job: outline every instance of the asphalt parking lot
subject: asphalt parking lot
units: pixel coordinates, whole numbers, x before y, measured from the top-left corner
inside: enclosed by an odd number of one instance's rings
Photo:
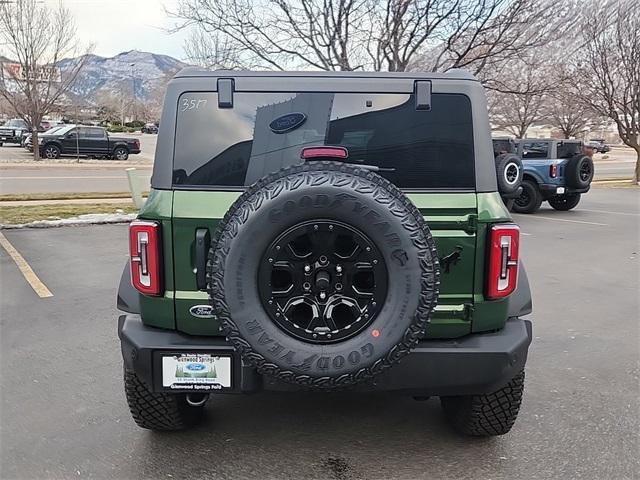
[[[510,434],[494,439],[473,439],[456,436],[443,421],[437,399],[421,402],[385,394],[268,394],[214,397],[207,405],[208,421],[193,431],[161,435],[138,429],[130,418],[121,385],[121,362],[116,329],[115,295],[127,248],[125,225],[3,231],[4,235],[26,260],[54,296],[40,299],[28,285],[4,249],[0,249],[1,457],[0,478],[324,478],[337,480],[360,479],[554,479],[558,478],[625,479],[640,477],[638,432],[640,427],[639,310],[640,188],[593,188],[574,212],[557,212],[545,207],[535,216],[516,216],[524,232],[522,252],[534,293],[534,340],[529,356],[525,398],[518,422]]]

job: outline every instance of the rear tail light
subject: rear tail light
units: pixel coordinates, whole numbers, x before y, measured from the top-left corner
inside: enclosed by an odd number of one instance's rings
[[[138,139],[135,139],[134,141],[134,145],[136,149],[139,149],[140,147],[140,143]]]
[[[486,296],[490,299],[496,299],[505,297],[512,293],[515,289],[517,284],[518,262],[519,254],[519,227],[512,224],[501,224],[492,226],[490,232],[488,274],[486,288]]]
[[[555,164],[550,165],[549,170],[549,174],[551,178],[556,178],[557,176],[557,164],[553,163]]]
[[[157,296],[162,294],[161,269],[161,243],[160,226],[157,222],[139,220],[135,220],[130,225],[129,231],[130,239],[130,254],[131,278],[133,286],[142,294]]]

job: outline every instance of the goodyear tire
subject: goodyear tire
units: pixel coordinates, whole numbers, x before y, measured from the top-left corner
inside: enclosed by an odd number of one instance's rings
[[[193,407],[187,403],[185,394],[172,394],[151,392],[135,373],[124,368],[124,376],[125,394],[132,417],[139,427],[159,431],[168,431],[185,429],[198,423],[203,417],[204,406]]]
[[[574,188],[582,189],[588,187],[593,179],[594,173],[594,166],[593,161],[588,155],[577,155],[568,160],[565,170],[565,179],[568,186]]]
[[[464,435],[477,436],[492,436],[503,435],[509,432],[517,419],[524,391],[524,384],[525,374],[522,370],[504,387],[493,393],[482,395],[459,396],[451,397],[441,397],[441,403],[446,417],[455,430]]]
[[[331,162],[311,162],[285,169],[262,179],[248,189],[232,206],[218,227],[209,255],[207,279],[212,304],[228,338],[245,361],[261,373],[283,381],[310,388],[328,389],[353,385],[372,378],[391,367],[411,351],[425,331],[438,296],[439,268],[435,244],[420,212],[398,188],[371,171],[350,165]]]
[[[499,192],[505,194],[510,194],[515,192],[522,183],[523,173],[522,161],[517,155],[508,153],[499,155],[495,160],[496,166],[496,172]]]

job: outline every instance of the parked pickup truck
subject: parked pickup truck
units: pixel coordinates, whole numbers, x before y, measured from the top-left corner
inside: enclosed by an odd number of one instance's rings
[[[5,143],[11,143],[20,144],[22,138],[23,132],[28,132],[29,128],[27,124],[24,120],[20,119],[12,119],[7,121],[4,125],[0,126],[0,147]]]
[[[594,175],[594,165],[592,159],[584,153],[583,142],[579,140],[529,139],[515,140],[516,153],[522,160],[524,171],[521,194],[515,201],[511,210],[518,213],[534,213],[539,209],[543,201],[548,201],[552,208],[563,211],[571,210],[578,205],[582,194],[588,192]]]
[[[103,127],[68,125],[51,133],[47,132],[38,135],[38,142],[41,156],[51,159],[58,158],[63,155],[77,155],[120,160],[127,160],[130,154],[140,154],[140,143],[138,139],[110,136]]]

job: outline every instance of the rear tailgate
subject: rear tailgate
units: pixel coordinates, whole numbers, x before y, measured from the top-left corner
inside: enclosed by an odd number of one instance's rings
[[[432,319],[432,323],[428,336],[432,338],[461,336],[471,331],[471,316],[473,301],[473,288],[476,254],[476,230],[477,208],[475,193],[419,193],[408,195],[426,218],[436,242],[441,263],[441,277],[440,300]],[[218,223],[240,192],[175,191],[173,201],[173,217],[172,222],[176,328],[188,334],[215,335],[220,334],[220,324],[216,318],[200,318],[189,313],[193,306],[208,304],[208,294],[204,291],[198,291],[196,284],[195,244],[196,230],[207,227],[212,235]]]

